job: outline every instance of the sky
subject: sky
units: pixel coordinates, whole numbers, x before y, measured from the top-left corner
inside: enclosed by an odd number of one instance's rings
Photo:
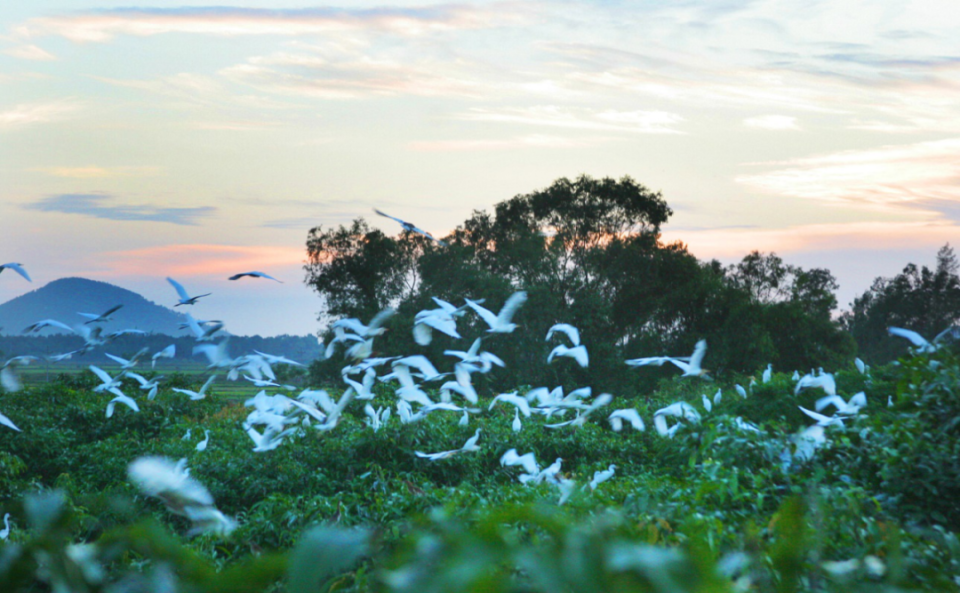
[[[314,226],[334,227],[360,217],[392,235],[399,225],[372,213],[375,207],[443,236],[479,209],[546,187],[561,176],[631,177],[663,196],[676,213],[663,228],[664,241],[683,240],[697,257],[733,263],[755,248],[804,267],[826,267],[838,278],[841,309],[878,277],[896,275],[908,262],[933,266],[938,248],[960,238],[960,14],[943,1],[771,0],[400,2],[194,2],[139,4],[108,0],[37,0],[0,4],[0,262],[22,262],[33,278],[32,285],[10,272],[0,274],[0,303],[66,275],[115,283],[171,307],[177,297],[163,277],[173,276],[194,293],[214,293],[193,308],[195,317],[222,319],[233,334],[311,334],[319,331],[320,298],[303,285],[306,234]],[[225,278],[249,270],[261,270],[283,281]]]

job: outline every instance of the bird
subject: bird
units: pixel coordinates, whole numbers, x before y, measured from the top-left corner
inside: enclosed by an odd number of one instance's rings
[[[276,282],[283,283],[283,282],[265,273],[257,271],[253,271],[249,272],[239,273],[227,278],[231,281],[235,281],[243,277],[253,277],[264,278],[276,281]]]
[[[19,263],[9,263],[0,265],[0,274],[5,269],[10,269],[14,271],[30,282],[32,281],[29,275],[23,267],[22,268],[23,264]]]
[[[458,340],[461,336],[457,332],[455,319],[450,313],[441,308],[420,311],[416,315],[413,327],[413,335],[415,340],[419,345],[424,346],[429,345],[432,341],[433,330],[435,329]]]
[[[739,384],[735,384],[735,389],[740,396],[744,399],[748,397],[747,391],[746,390],[743,386]]]
[[[837,408],[836,414],[843,415],[854,415],[858,413],[860,409],[867,405],[866,397],[865,393],[861,391],[851,397],[849,401],[844,401],[839,395],[829,395],[823,398],[818,399],[815,403],[815,409],[819,412],[831,405]]]
[[[887,330],[890,335],[904,338],[910,341],[917,349],[917,353],[931,353],[937,350],[937,346],[929,342],[919,334],[913,331],[895,327],[888,327]]]
[[[800,378],[795,387],[795,395],[799,393],[802,389],[810,387],[811,388],[820,387],[829,395],[836,395],[836,384],[833,375],[828,373],[824,373],[818,376],[808,374]]]
[[[678,402],[657,410],[654,414],[654,422],[657,432],[662,436],[667,436],[672,438],[682,423],[678,423],[668,429],[666,419],[669,415],[692,422],[699,422],[701,418],[699,413],[691,406],[684,402]]]
[[[547,364],[551,363],[555,357],[568,357],[572,358],[583,368],[587,368],[589,363],[589,357],[585,346],[581,345],[573,347],[568,347],[562,344],[555,347],[548,355]]]
[[[616,410],[607,417],[613,430],[617,432],[621,431],[623,427],[623,421],[629,422],[633,428],[639,431],[645,431],[645,424],[636,409],[629,408]]]
[[[499,394],[492,399],[490,404],[487,410],[491,410],[499,400],[513,405],[526,417],[530,417],[531,413],[531,409],[528,402],[525,398],[518,396],[516,392],[509,393],[503,393]]]
[[[213,293],[208,293],[191,297],[180,283],[169,277],[165,278],[176,290],[179,296],[179,301],[175,306],[196,304],[197,300],[203,297],[211,295]]]
[[[159,380],[163,378],[162,376],[149,380],[137,373],[132,372],[128,372],[125,374],[140,383],[140,388],[143,390],[149,390],[147,397],[149,400],[153,400],[157,394],[159,385]]]
[[[805,414],[816,421],[818,426],[828,427],[829,426],[844,426],[843,420],[835,416],[829,417],[807,409],[801,406],[797,407]]]
[[[701,339],[696,343],[694,351],[689,360],[685,360],[678,358],[670,358],[669,361],[685,372],[680,376],[697,376],[709,378],[706,370],[701,367],[702,360],[706,352],[707,346],[706,341]]]
[[[592,479],[588,485],[592,491],[596,489],[599,484],[610,479],[614,476],[617,467],[614,463],[608,466],[607,470],[600,470],[595,472]]]
[[[207,449],[209,441],[209,430],[204,430],[205,438],[196,445],[196,450],[201,452]]]
[[[21,431],[7,416],[0,412],[0,425],[3,425],[16,431],[21,432]]]
[[[520,465],[528,475],[535,475],[539,473],[540,469],[532,452],[522,455],[518,455],[516,449],[510,449],[501,456],[500,461],[500,466],[509,466]]]
[[[574,346],[580,345],[580,339],[579,330],[573,325],[563,323],[559,323],[554,325],[549,329],[545,339],[545,341],[549,341],[554,334],[558,332],[564,333],[570,340]]]
[[[766,383],[770,381],[772,376],[772,364],[768,364],[762,375],[762,383]]]
[[[3,520],[4,522],[4,529],[0,531],[0,540],[7,540],[9,536],[11,530],[9,522],[10,513],[6,513]]]
[[[23,331],[23,333],[39,332],[42,329],[49,327],[56,327],[67,330],[75,334],[75,329],[59,321],[52,319],[44,319],[28,326]]]
[[[453,450],[436,453],[424,453],[419,451],[415,451],[416,457],[424,458],[435,461],[448,458],[463,452],[467,452],[478,451],[481,447],[477,444],[481,430],[479,428],[475,431],[474,435],[467,440],[462,448]]]
[[[106,409],[106,418],[112,417],[114,412],[114,408],[117,403],[121,403],[125,405],[135,412],[140,412],[139,407],[135,401],[121,392],[110,390],[118,396],[108,402]]]
[[[419,228],[413,224],[385,213],[377,209],[373,209],[375,213],[383,217],[389,218],[399,223],[405,231],[414,232],[422,235],[434,241],[443,246],[447,246],[447,243],[432,236],[430,233]]]
[[[514,432],[520,432],[522,429],[522,423],[519,417],[519,406],[515,410],[515,416],[511,426]]]
[[[702,403],[707,413],[712,411],[712,407],[713,405],[711,401],[706,395],[702,395]]]
[[[89,319],[85,323],[85,324],[105,322],[111,320],[110,315],[124,306],[120,304],[112,307],[103,313],[101,314],[97,314],[78,312],[78,314]]]
[[[509,297],[497,315],[481,306],[475,301],[466,298],[467,304],[478,314],[489,327],[488,333],[510,333],[518,326],[511,321],[518,308],[526,302],[528,294],[524,291],[517,291]]]
[[[158,359],[163,358],[173,358],[176,353],[176,344],[171,344],[160,351],[159,351],[152,356],[151,367],[154,368],[156,363]]]
[[[866,374],[867,368],[864,362],[858,357],[854,361],[855,366],[860,374]]]
[[[190,399],[194,401],[206,398],[206,391],[210,385],[218,375],[213,373],[205,382],[197,392],[188,389],[178,388],[171,388],[173,391],[187,395]]]

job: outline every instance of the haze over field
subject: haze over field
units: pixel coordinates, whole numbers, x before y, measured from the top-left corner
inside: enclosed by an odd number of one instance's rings
[[[960,66],[955,40],[960,20],[940,2],[839,1],[817,5],[759,1],[655,3],[538,2],[346,2],[338,6],[305,2],[161,3],[132,7],[124,0],[7,2],[0,9],[0,262],[22,262],[34,278],[32,285],[10,272],[0,275],[0,303],[67,275],[116,283],[168,307],[177,301],[164,276],[174,276],[195,293],[214,293],[195,307],[196,316],[221,318],[233,334],[306,334],[318,330],[319,299],[302,284],[306,231],[363,218],[392,235],[398,225],[371,212],[374,206],[442,237],[477,209],[547,186],[559,176],[629,176],[662,194],[676,214],[664,227],[664,240],[684,240],[698,257],[736,261],[753,249],[776,252],[792,265],[829,268],[841,283],[841,308],[879,276],[891,276],[909,262],[931,265],[939,246],[960,239]],[[260,269],[284,281],[226,280],[230,274]]]

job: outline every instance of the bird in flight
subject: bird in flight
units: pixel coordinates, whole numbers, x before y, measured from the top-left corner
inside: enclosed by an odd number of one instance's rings
[[[10,269],[16,272],[28,281],[32,282],[31,278],[23,267],[22,268],[23,264],[19,263],[9,263],[0,265],[0,274],[5,269]]]
[[[246,276],[252,277],[265,278],[281,283],[281,281],[265,273],[257,271],[253,271],[249,272],[239,273],[228,278],[228,280],[234,281]]]
[[[124,306],[120,304],[112,307],[102,314],[95,314],[78,312],[78,314],[89,319],[84,323],[86,324],[104,322],[111,320],[110,315]]]
[[[169,277],[166,277],[167,281],[175,288],[179,296],[179,302],[173,306],[188,305],[194,305],[198,299],[213,294],[211,293],[190,297],[189,295],[181,284]]]
[[[434,237],[428,232],[419,228],[411,223],[389,215],[374,208],[374,212],[381,216],[391,219],[399,223],[404,230],[412,232],[418,233],[434,241],[443,246],[447,246],[447,243]]]

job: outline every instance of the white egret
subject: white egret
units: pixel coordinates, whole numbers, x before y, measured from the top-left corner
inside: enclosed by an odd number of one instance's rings
[[[795,386],[795,395],[805,388],[813,388],[820,387],[829,395],[836,395],[836,384],[833,375],[828,373],[823,373],[817,376],[809,374],[802,377]]]
[[[59,321],[52,319],[45,319],[32,324],[24,329],[23,333],[39,332],[42,329],[49,327],[56,327],[70,331],[71,333],[75,333],[75,329]]]
[[[7,540],[9,536],[11,530],[9,522],[10,513],[5,513],[3,521],[4,521],[4,529],[0,531],[0,540]]]
[[[438,243],[438,244],[446,247],[447,243],[434,237],[428,232],[418,227],[411,223],[387,214],[377,209],[373,209],[375,213],[383,217],[389,218],[399,223],[405,231],[414,232],[422,235]]]
[[[185,466],[185,459],[176,464],[164,457],[141,457],[131,463],[128,469],[128,477],[140,490],[149,495],[160,499],[171,512],[186,517],[194,522],[194,529],[210,529],[222,534],[231,530],[237,524],[221,514],[218,516],[208,511],[216,511],[213,498],[204,486],[189,476]]]
[[[858,357],[854,361],[855,366],[860,374],[866,374],[866,366],[864,362]]]
[[[139,407],[135,400],[120,392],[112,391],[113,393],[117,394],[116,397],[109,401],[106,408],[106,417],[109,418],[113,416],[115,404],[121,403],[125,405],[135,412],[140,412]]]
[[[208,293],[191,297],[180,283],[167,276],[166,280],[174,287],[178,294],[179,300],[175,306],[188,305],[192,305],[196,303],[198,299],[207,296],[213,293]]]
[[[608,466],[607,470],[600,470],[595,472],[592,479],[588,485],[592,491],[596,489],[599,484],[611,479],[614,475],[617,467],[614,463]]]
[[[466,298],[467,304],[474,310],[489,327],[488,333],[510,333],[518,326],[511,321],[516,311],[527,301],[527,293],[523,291],[518,291],[511,295],[500,310],[498,314],[495,315],[490,311],[482,307],[475,301]]]
[[[579,345],[571,348],[561,344],[555,347],[548,355],[547,364],[551,363],[555,357],[568,357],[572,358],[583,368],[587,368],[589,363],[589,357],[585,346]]]
[[[807,409],[801,406],[797,407],[805,414],[816,421],[818,426],[822,426],[824,427],[836,425],[840,426],[844,426],[843,420],[835,416],[829,417]]]
[[[23,264],[19,263],[11,263],[13,262],[0,265],[0,274],[5,269],[10,269],[17,273],[30,282],[32,281],[27,271],[23,268]]]
[[[580,336],[578,328],[572,325],[564,323],[559,323],[554,325],[549,329],[545,339],[545,341],[549,341],[554,334],[558,332],[564,333],[570,340],[574,346],[580,345]]]
[[[239,273],[227,278],[231,281],[235,281],[243,277],[249,277],[264,278],[272,280],[281,283],[283,282],[269,275],[262,272],[256,271],[252,271],[250,272]]]
[[[624,421],[629,422],[632,427],[639,431],[645,431],[645,425],[637,410],[632,408],[615,410],[608,418],[611,426],[614,431],[619,432],[622,430]]]
[[[702,395],[702,403],[704,407],[706,412],[711,412],[712,410],[712,403],[709,398],[705,395]]]
[[[719,387],[717,391],[714,395],[713,400],[713,404],[718,405],[722,400],[722,391]]]
[[[96,314],[79,312],[77,314],[87,318],[86,324],[107,322],[111,320],[110,315],[124,306],[122,304],[118,304],[101,314]]]
[[[735,389],[740,396],[744,399],[748,397],[748,395],[746,389],[739,384],[735,384]]]
[[[162,375],[151,380],[148,380],[141,375],[133,372],[127,372],[126,375],[134,379],[140,383],[140,389],[149,391],[147,397],[150,401],[154,399],[158,391],[159,384],[159,380],[163,378]]]
[[[917,352],[922,353],[930,353],[937,350],[937,346],[929,342],[919,334],[913,331],[895,327],[888,327],[887,330],[890,335],[904,338],[908,340],[917,348]]]
[[[690,422],[697,423],[701,420],[700,414],[691,406],[685,402],[677,402],[660,409],[655,412],[653,417],[656,430],[662,436],[667,436],[672,438],[681,425],[680,422],[669,428],[668,427],[666,417],[673,417],[686,420]]]
[[[21,431],[7,416],[0,412],[0,424],[19,432]]]
[[[462,448],[453,450],[430,454],[417,451],[415,453],[417,457],[424,458],[435,461],[448,458],[460,453],[467,452],[477,451],[481,448],[477,444],[481,430],[479,428],[475,431],[474,435],[467,440]]]
[[[694,351],[689,360],[685,360],[678,358],[670,358],[669,361],[685,372],[680,376],[697,376],[709,378],[708,372],[700,366],[705,355],[707,347],[706,341],[701,339],[696,343]]]
[[[768,364],[762,375],[762,383],[766,383],[770,381],[772,377],[772,364]]]
[[[815,409],[819,412],[831,405],[837,407],[836,414],[843,415],[855,415],[859,412],[861,408],[866,407],[867,403],[865,393],[861,391],[851,397],[849,401],[844,401],[843,398],[837,395],[831,395],[818,399],[815,403]]]
[[[205,438],[196,445],[196,451],[201,452],[206,450],[209,442],[209,430],[204,430]]]
[[[212,374],[205,382],[198,391],[193,391],[188,389],[178,388],[171,388],[173,391],[187,395],[191,400],[195,401],[203,399],[206,397],[206,391],[218,375]]]
[[[137,365],[140,359],[148,353],[148,349],[144,347],[136,353],[129,359],[125,359],[105,352],[104,355],[121,365],[121,370],[126,370],[132,368]]]
[[[158,359],[163,358],[173,358],[176,353],[176,348],[175,344],[171,344],[160,351],[159,351],[152,356],[152,360],[151,364],[152,368],[155,368],[155,365]]]
[[[515,410],[515,415],[514,419],[512,423],[512,430],[515,432],[520,432],[522,429],[522,423],[519,417],[519,410],[518,406]]]
[[[529,404],[525,398],[518,396],[516,392],[512,392],[508,393],[501,393],[494,397],[489,405],[488,410],[492,410],[498,401],[502,401],[513,405],[526,417],[530,417],[531,411]]]
[[[524,469],[527,474],[534,475],[538,474],[540,470],[535,458],[534,453],[531,452],[523,455],[518,455],[516,449],[510,449],[501,456],[500,461],[501,466],[510,466],[519,465]]]

